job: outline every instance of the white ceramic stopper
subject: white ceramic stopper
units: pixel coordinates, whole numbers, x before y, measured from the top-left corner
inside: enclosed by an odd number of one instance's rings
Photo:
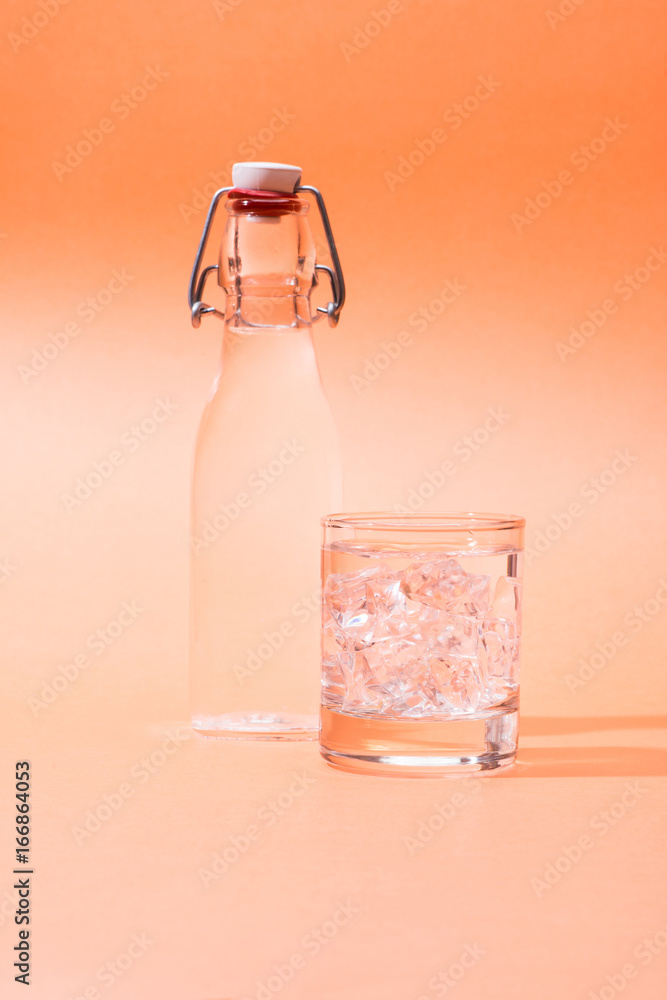
[[[301,181],[301,167],[280,163],[251,161],[234,164],[232,168],[232,182],[234,187],[249,190],[257,190],[272,191],[292,194]]]

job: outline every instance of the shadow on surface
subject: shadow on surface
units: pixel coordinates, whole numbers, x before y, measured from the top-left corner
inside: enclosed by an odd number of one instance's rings
[[[607,716],[585,717],[551,717],[521,716],[520,723],[521,734],[525,736],[540,735],[556,735],[585,732],[636,729],[646,729],[667,728],[667,716],[661,715],[647,715],[643,716]]]
[[[598,747],[534,748],[520,748],[515,765],[505,772],[499,772],[498,777],[516,778],[521,777],[594,777],[599,776],[622,777],[667,776],[667,750],[647,748],[602,746]]]
[[[657,776],[667,775],[667,749],[655,747],[601,746],[533,747],[521,745],[524,737],[563,735],[582,733],[667,728],[667,716],[619,716],[571,718],[563,717],[521,717],[519,751],[515,765],[506,771],[499,772],[497,777],[515,778],[524,777],[595,777],[599,776],[622,777]]]

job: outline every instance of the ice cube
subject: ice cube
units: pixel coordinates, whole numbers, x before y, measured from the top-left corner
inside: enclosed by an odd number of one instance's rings
[[[497,681],[512,688],[518,684],[519,647],[516,628],[513,623],[500,619],[488,619],[480,624],[479,649],[479,657],[480,665],[489,683],[497,687]]]
[[[497,582],[493,598],[491,612],[494,618],[501,619],[517,624],[520,617],[521,601],[520,581],[510,577],[501,576]]]
[[[393,572],[387,565],[379,563],[357,572],[329,576],[325,587],[323,606],[323,698],[325,703],[354,714],[372,714],[395,718],[432,718],[480,711],[499,703],[515,691],[518,680],[518,624],[520,596],[518,581],[508,577],[499,578],[491,601],[490,577],[466,572],[455,559],[434,555],[414,561],[401,575]]]
[[[476,711],[482,706],[485,690],[484,678],[477,659],[473,657],[449,655],[441,657],[434,656],[429,659],[430,684],[432,689],[432,699],[439,711],[455,713]]]
[[[323,597],[324,604],[330,608],[333,613],[355,610],[363,606],[366,600],[366,584],[377,579],[389,580],[396,579],[396,575],[387,565],[380,563],[363,570],[345,574],[330,574],[326,580]]]
[[[454,558],[436,559],[429,557],[412,563],[404,572],[402,579],[402,590],[412,599],[431,606],[454,613],[473,615],[484,613],[488,609],[490,598],[490,576],[468,574]]]

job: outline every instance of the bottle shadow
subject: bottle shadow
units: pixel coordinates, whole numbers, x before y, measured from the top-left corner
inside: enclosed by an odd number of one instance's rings
[[[667,749],[651,746],[647,747],[608,745],[574,745],[558,747],[534,747],[522,745],[523,737],[571,735],[582,733],[603,732],[607,733],[646,729],[667,729],[667,716],[642,716],[562,717],[521,717],[519,749],[514,766],[498,772],[497,777],[515,778],[524,777],[630,777],[667,775]]]

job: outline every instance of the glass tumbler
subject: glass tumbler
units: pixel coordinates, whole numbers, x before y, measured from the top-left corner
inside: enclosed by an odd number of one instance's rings
[[[361,773],[423,776],[495,769],[513,762],[517,750],[524,518],[516,516],[479,513],[408,514],[363,513],[333,515],[323,519],[324,539],[322,555],[322,652],[321,753],[330,765]]]

